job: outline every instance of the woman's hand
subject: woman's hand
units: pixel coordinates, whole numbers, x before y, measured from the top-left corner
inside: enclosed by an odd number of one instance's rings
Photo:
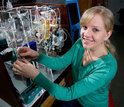
[[[37,76],[39,72],[38,71],[31,63],[24,59],[20,60],[16,60],[14,64],[13,65],[13,71],[15,71],[15,74],[20,75],[21,75],[27,78],[31,78],[32,80]]]
[[[39,54],[38,52],[31,49],[27,47],[21,47],[23,48],[19,47],[18,49],[19,53],[19,57],[26,58],[30,58],[28,59],[34,60],[38,58]]]

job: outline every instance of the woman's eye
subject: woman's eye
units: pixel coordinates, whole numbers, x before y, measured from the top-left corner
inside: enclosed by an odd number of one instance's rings
[[[93,32],[98,32],[99,30],[100,29],[94,28],[93,27]]]
[[[87,28],[87,26],[83,25],[83,29],[86,30]]]

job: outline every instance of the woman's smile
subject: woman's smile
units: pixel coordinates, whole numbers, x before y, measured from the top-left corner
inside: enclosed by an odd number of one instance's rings
[[[94,41],[93,40],[85,38],[83,38],[83,43],[86,45],[90,44]]]

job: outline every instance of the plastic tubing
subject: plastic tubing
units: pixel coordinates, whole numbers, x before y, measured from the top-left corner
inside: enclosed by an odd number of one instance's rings
[[[2,0],[2,1],[3,11],[4,9],[4,0]]]
[[[12,48],[15,55],[16,55],[17,58],[19,57],[18,56],[17,53],[19,54],[18,50],[17,50],[17,48],[14,48],[13,42],[10,43],[12,44]],[[7,32],[4,30],[2,31],[2,33],[6,33],[7,34]],[[19,56],[21,56],[19,55]],[[21,57],[20,58],[21,59]],[[17,52],[17,53],[16,53]]]
[[[51,13],[54,12],[56,21],[56,25],[57,23],[57,16],[55,10],[47,6],[43,5],[43,6],[37,8],[41,9],[43,8],[48,9],[44,11],[50,11]]]
[[[25,37],[22,43],[21,50],[24,44],[25,39],[27,38],[29,33],[34,29],[37,27],[42,26],[46,29],[47,33],[48,33],[48,32],[45,26],[41,25],[36,25],[38,26],[33,27],[30,31]]]

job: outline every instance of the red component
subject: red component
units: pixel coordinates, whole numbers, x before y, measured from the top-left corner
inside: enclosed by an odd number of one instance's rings
[[[39,15],[41,15],[40,10],[38,10]]]
[[[33,92],[32,94],[34,95],[36,93]]]
[[[109,106],[107,107],[114,107],[114,104],[111,92],[109,89]]]
[[[52,29],[52,27],[50,27],[50,32]]]

